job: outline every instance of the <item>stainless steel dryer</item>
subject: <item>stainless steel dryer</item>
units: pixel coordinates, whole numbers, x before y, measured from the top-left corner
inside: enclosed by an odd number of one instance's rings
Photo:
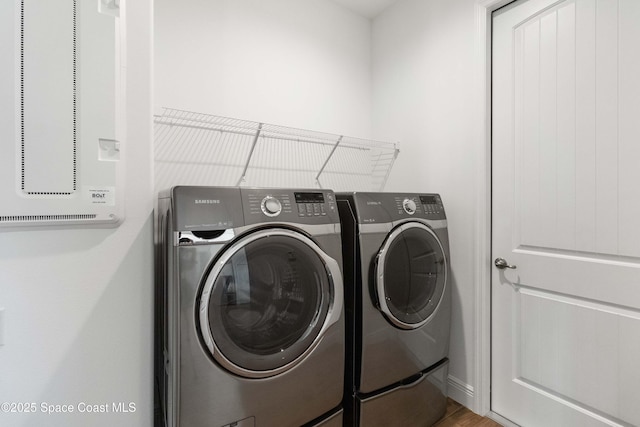
[[[156,377],[163,422],[159,424],[168,427],[199,427],[230,426],[243,427],[321,425],[325,427],[341,426],[344,367],[344,328],[340,228],[335,196],[330,190],[259,189],[181,186],[159,195],[157,227],[158,256]]]
[[[347,356],[345,390],[345,426],[430,426],[445,413],[451,304],[449,278],[449,248],[446,216],[440,196],[436,194],[382,193],[345,193],[337,195],[342,227],[345,288],[345,307],[347,315]]]

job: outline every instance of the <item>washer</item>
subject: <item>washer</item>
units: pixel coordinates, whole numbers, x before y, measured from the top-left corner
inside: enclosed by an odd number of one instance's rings
[[[334,192],[327,190],[306,190],[179,186],[159,195],[157,222],[157,298],[156,375],[161,425],[166,427],[263,426],[342,426],[342,404],[344,376],[344,327],[340,227]]]
[[[449,280],[449,250],[447,222],[444,208],[439,194],[379,193],[338,193],[337,198],[342,225],[347,331],[347,355],[345,389],[345,426],[430,426],[444,414],[446,409],[449,340],[451,309],[451,294]]]

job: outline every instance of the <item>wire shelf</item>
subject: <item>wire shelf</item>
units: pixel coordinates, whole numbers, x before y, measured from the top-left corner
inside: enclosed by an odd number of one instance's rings
[[[328,188],[338,191],[382,191],[399,151],[395,143],[362,139],[276,125],[167,108],[163,108],[162,113],[154,116],[155,162],[155,185],[157,191],[176,185],[258,186],[265,187]]]

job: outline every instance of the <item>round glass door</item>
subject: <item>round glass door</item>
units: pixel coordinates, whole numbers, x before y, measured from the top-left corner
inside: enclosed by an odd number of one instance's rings
[[[335,282],[339,272],[336,262],[325,254],[313,241],[302,235],[289,230],[280,229],[259,231],[241,239],[233,245],[216,260],[205,282],[200,302],[200,327],[205,343],[215,360],[232,372],[249,377],[264,377],[274,375],[288,369],[307,354],[314,346],[332,318]]]
[[[394,229],[388,237],[378,255],[376,271],[376,288],[379,307],[393,325],[403,329],[414,329],[424,325],[437,308],[444,292],[447,278],[447,262],[442,245],[433,231],[422,223],[406,223]]]

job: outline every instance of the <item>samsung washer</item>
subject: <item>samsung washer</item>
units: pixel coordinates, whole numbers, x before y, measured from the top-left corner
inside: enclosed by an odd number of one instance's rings
[[[161,416],[160,425],[168,427],[202,427],[231,426],[243,427],[320,425],[324,427],[341,426],[344,367],[344,328],[340,228],[335,196],[330,190],[253,189],[226,187],[198,187],[180,186],[159,195],[157,222],[157,296],[156,377]]]
[[[387,193],[346,193],[337,195],[342,224],[345,289],[345,304],[347,316],[347,356],[345,390],[345,426],[430,426],[445,413],[451,307],[451,294],[449,280],[449,249],[447,223],[443,205],[439,194]]]

